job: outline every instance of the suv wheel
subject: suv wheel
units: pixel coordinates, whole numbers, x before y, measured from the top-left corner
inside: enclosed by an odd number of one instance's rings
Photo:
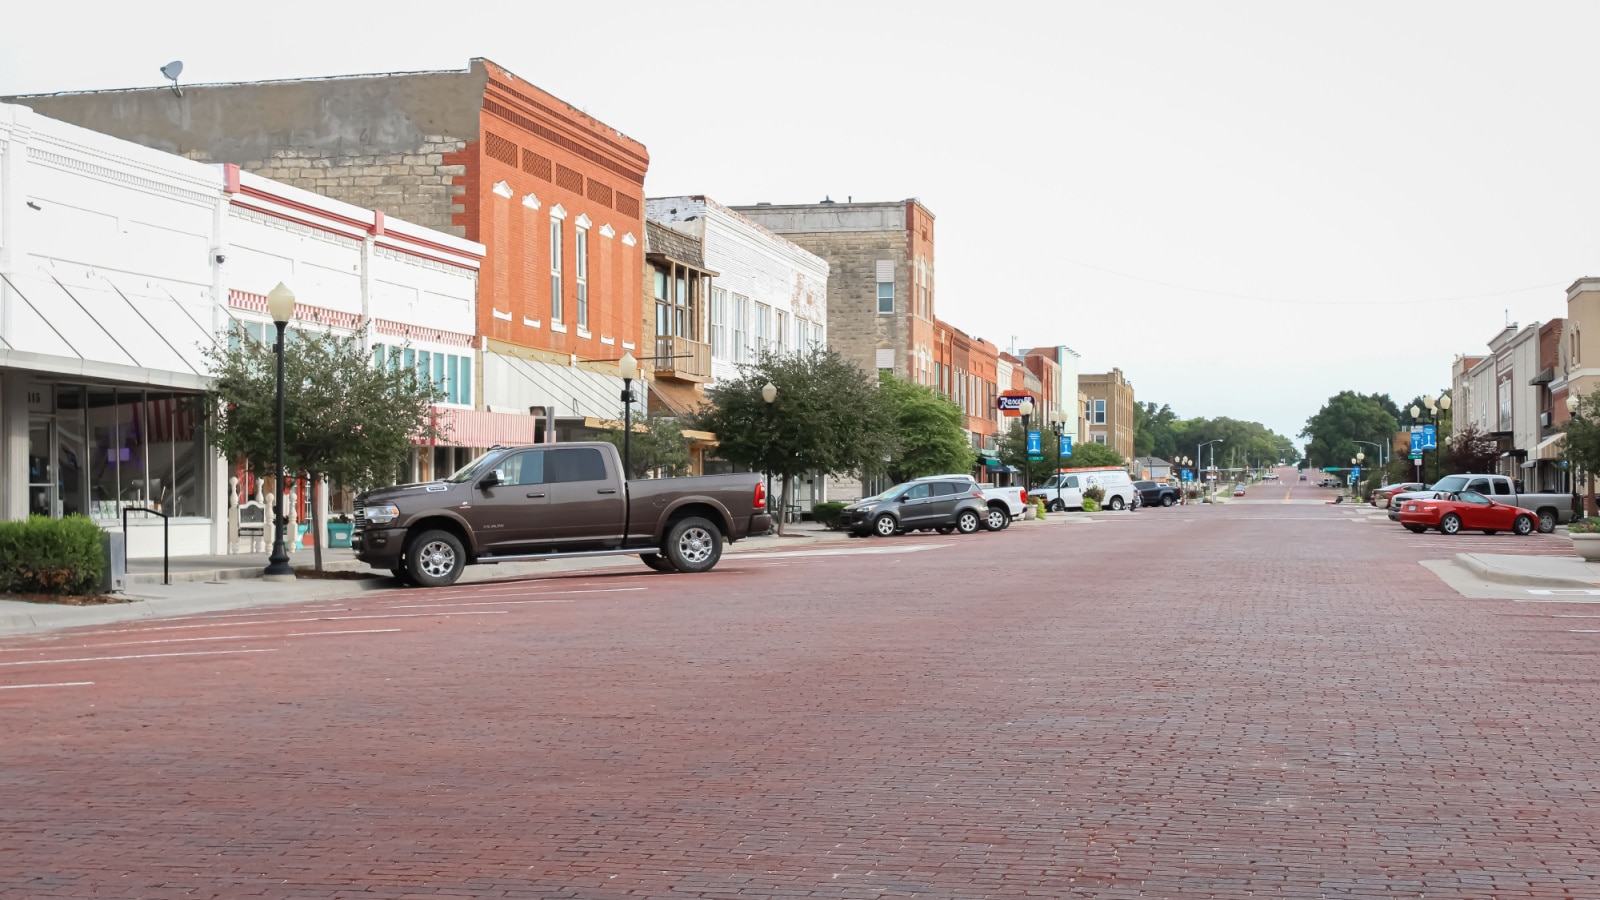
[[[1008,523],[1010,518],[1008,511],[996,506],[991,506],[988,510],[985,522],[985,527],[991,531],[998,531],[1003,530]]]
[[[956,528],[961,534],[968,535],[975,533],[980,527],[980,520],[978,515],[974,510],[962,510],[957,517]]]
[[[898,524],[892,515],[886,513],[877,517],[874,521],[873,526],[873,530],[876,535],[882,537],[891,537],[898,531]]]
[[[678,571],[688,573],[706,572],[715,567],[722,553],[722,534],[716,526],[705,518],[692,516],[680,520],[669,530],[664,547],[666,560]]]
[[[440,587],[449,586],[459,579],[466,564],[466,557],[463,546],[458,538],[449,532],[441,530],[424,531],[411,540],[405,555],[407,571],[414,583],[424,587]]]

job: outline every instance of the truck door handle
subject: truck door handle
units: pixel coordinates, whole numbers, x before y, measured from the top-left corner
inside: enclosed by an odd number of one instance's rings
[[[598,489],[597,493],[602,494],[616,494],[618,489]]]
[[[545,498],[547,494],[543,493],[526,493],[527,498]]]

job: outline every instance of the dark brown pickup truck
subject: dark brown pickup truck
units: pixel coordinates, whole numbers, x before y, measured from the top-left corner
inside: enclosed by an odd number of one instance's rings
[[[374,567],[388,569],[404,582],[432,587],[453,584],[467,565],[580,556],[635,555],[658,571],[705,572],[717,565],[724,544],[770,529],[761,475],[743,474],[629,481],[622,478],[620,456],[611,444],[600,442],[495,448],[443,481],[396,486],[364,493],[357,498],[353,546],[359,559]]]

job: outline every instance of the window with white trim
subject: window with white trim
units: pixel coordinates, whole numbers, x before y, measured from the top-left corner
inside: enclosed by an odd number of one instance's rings
[[[726,360],[728,355],[727,318],[728,312],[727,307],[728,303],[727,290],[713,287],[711,305],[711,333],[712,354],[714,358]]]
[[[551,319],[553,323],[562,323],[564,319],[562,287],[562,252],[563,236],[561,219],[552,217],[550,223],[551,287]]]
[[[588,297],[587,293],[588,261],[588,228],[578,227],[575,233],[575,266],[577,326],[580,331],[588,330]]]
[[[733,298],[733,311],[734,315],[733,334],[733,355],[735,363],[747,363],[751,357],[751,345],[749,331],[749,298],[735,294]]]
[[[767,353],[772,351],[772,309],[770,305],[757,302],[755,306],[755,331],[756,343],[759,353]]]
[[[422,381],[432,383],[443,395],[441,402],[469,406],[473,404],[472,356],[462,355],[375,343],[372,348],[374,367],[386,366],[396,369],[403,367],[414,368]]]
[[[776,344],[778,352],[787,354],[791,348],[788,331],[788,315],[782,310],[777,310],[776,315]]]
[[[879,315],[888,315],[894,313],[894,286],[892,282],[878,282],[877,287],[877,310]]]
[[[1105,424],[1106,420],[1106,401],[1103,399],[1096,399],[1092,401],[1093,407],[1093,417],[1091,421],[1094,424]]]

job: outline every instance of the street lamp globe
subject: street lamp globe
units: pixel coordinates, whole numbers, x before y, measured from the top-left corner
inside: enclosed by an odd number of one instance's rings
[[[1018,407],[1019,414],[1024,417],[1030,417],[1034,410],[1034,405],[1031,399],[1024,399]]]
[[[1580,400],[1578,396],[1575,392],[1569,392],[1565,401],[1566,407],[1570,414],[1576,414],[1580,405]]]
[[[626,352],[623,357],[619,360],[619,371],[622,378],[627,381],[637,380],[639,376],[639,365],[638,361],[631,352]]]
[[[1363,451],[1359,451],[1356,455],[1356,461],[1359,462],[1364,461],[1365,456]]]
[[[775,400],[777,393],[777,387],[769,381],[765,384],[761,390],[761,396],[765,403],[772,404]]]
[[[1408,411],[1413,419],[1420,418],[1421,410],[1417,405],[1412,405]]]
[[[1423,396],[1423,404],[1431,414],[1435,409],[1436,405],[1434,398],[1430,396]]]
[[[1447,394],[1442,393],[1438,399],[1437,403],[1440,409],[1448,411],[1451,405],[1451,397]]]
[[[267,303],[270,316],[274,323],[280,325],[288,323],[293,317],[296,298],[294,292],[281,282],[267,294]]]

